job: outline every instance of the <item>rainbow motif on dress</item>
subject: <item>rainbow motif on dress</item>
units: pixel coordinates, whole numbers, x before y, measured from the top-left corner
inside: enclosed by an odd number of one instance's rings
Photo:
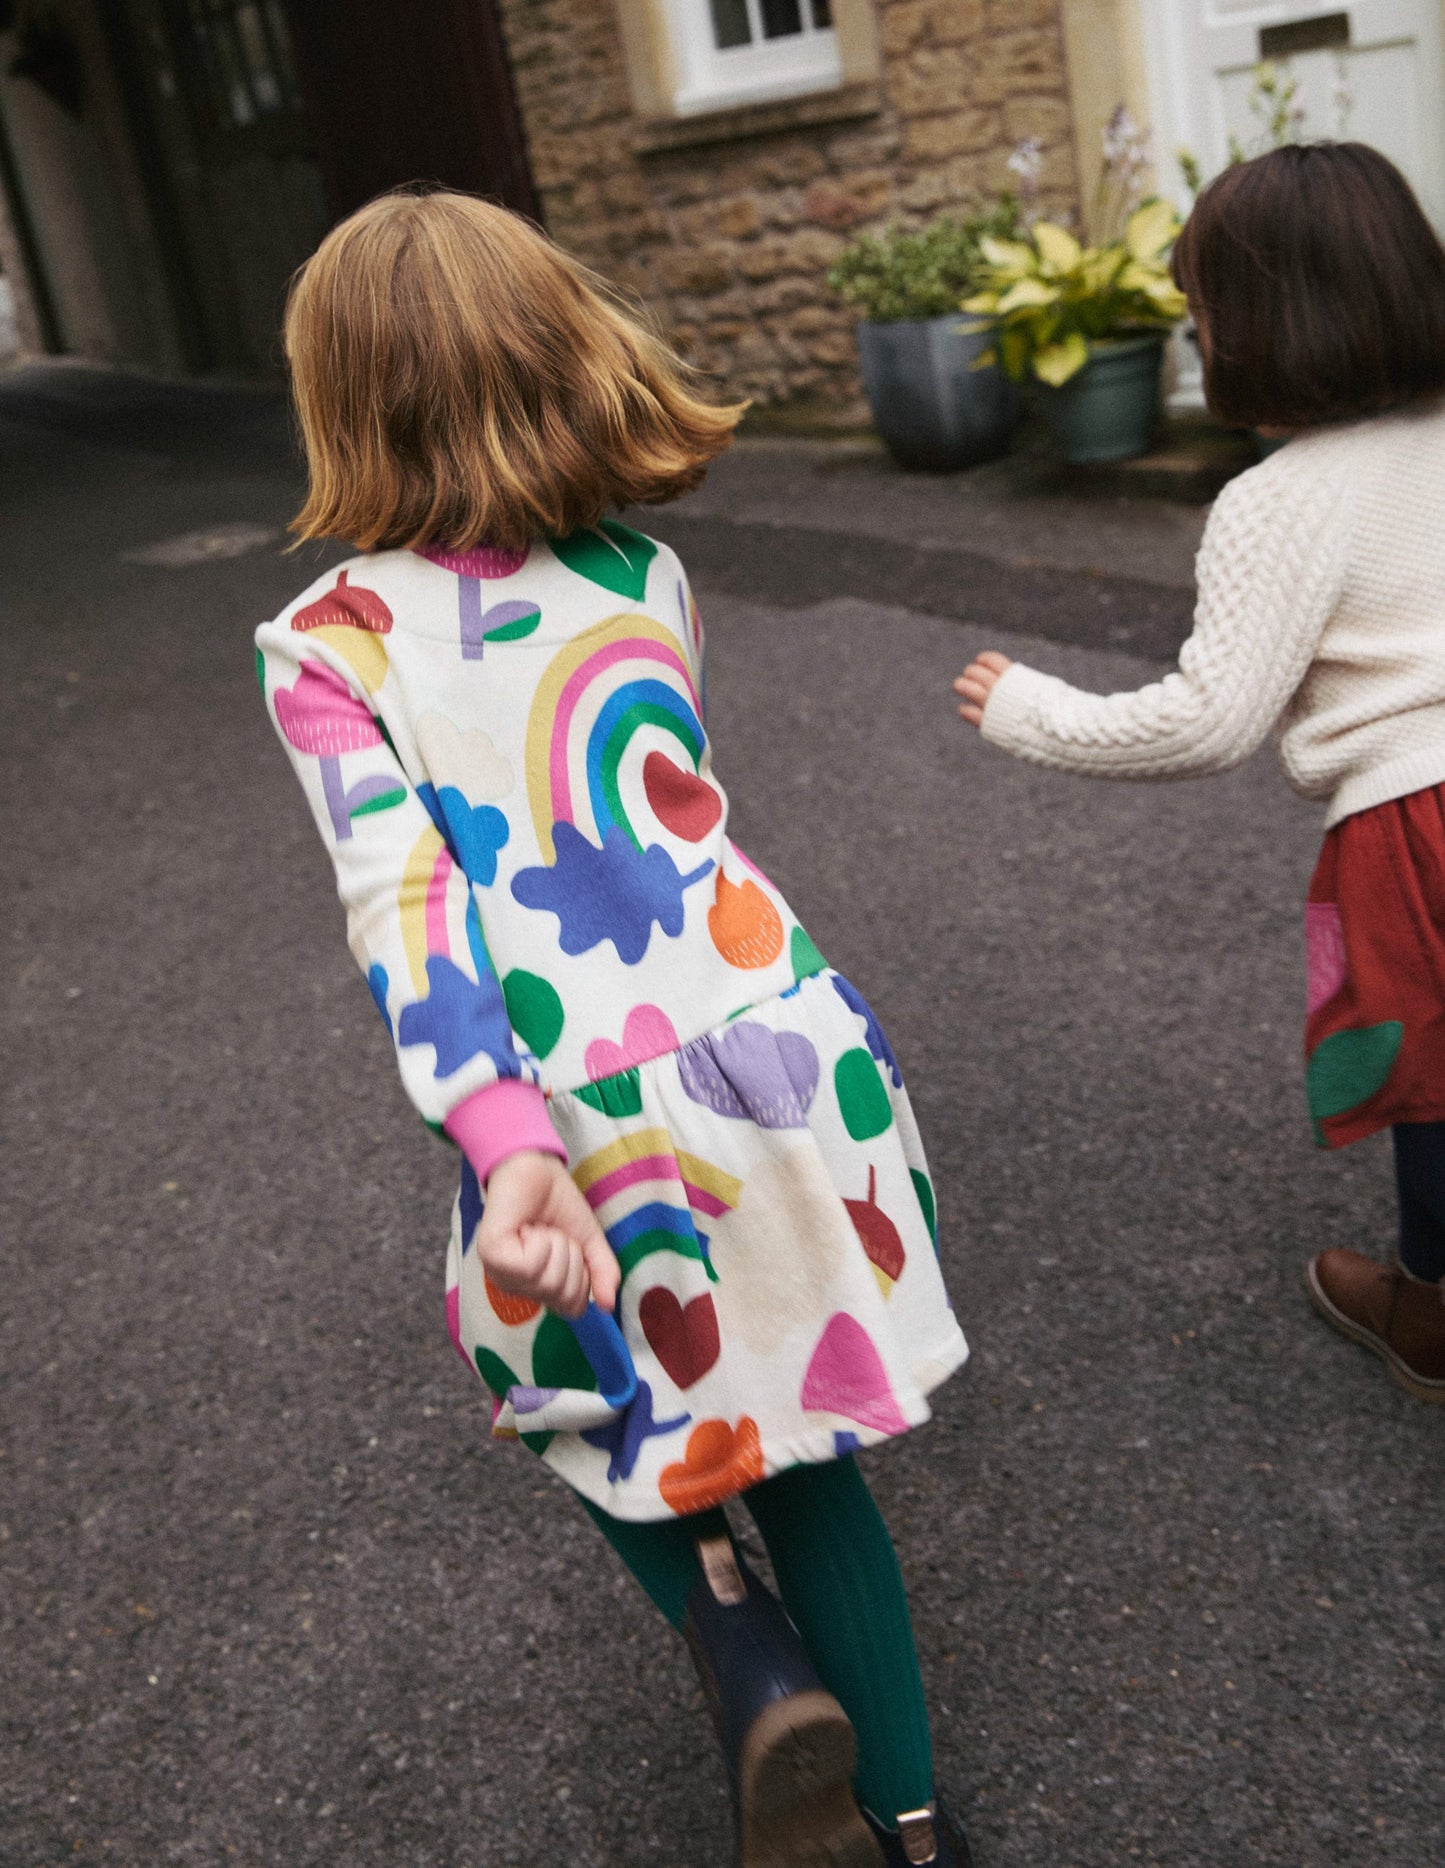
[[[449,887],[456,864],[436,827],[428,825],[415,842],[406,862],[398,897],[403,945],[414,991],[419,998],[428,995],[427,957],[451,958],[460,946],[469,950],[478,979],[492,971],[472,891],[454,891]]]
[[[613,825],[620,826],[638,849],[644,846],[620,799],[619,770],[631,739],[641,727],[652,726],[676,739],[696,773],[702,762],[705,744],[700,698],[674,632],[641,614],[625,614],[604,620],[580,634],[553,658],[538,687],[529,716],[525,753],[529,805],[543,861],[550,866],[556,859],[553,826],[566,822],[588,835],[601,847]]]
[[[717,1279],[707,1254],[708,1234],[697,1229],[696,1214],[715,1220],[736,1206],[742,1191],[743,1181],[697,1155],[676,1151],[667,1129],[653,1128],[626,1135],[583,1159],[573,1170],[573,1180],[587,1198],[620,1261],[624,1277],[644,1257],[657,1250],[669,1250],[701,1261],[710,1279]],[[677,1199],[680,1190],[686,1205]]]

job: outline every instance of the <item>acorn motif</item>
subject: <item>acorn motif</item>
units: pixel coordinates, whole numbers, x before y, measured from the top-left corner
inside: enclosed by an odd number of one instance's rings
[[[332,589],[293,614],[291,629],[303,632],[326,626],[358,628],[379,634],[389,633],[393,625],[393,616],[389,607],[378,593],[365,587],[350,585],[348,571],[342,568]]]
[[[784,941],[782,920],[777,909],[755,882],[746,879],[741,885],[733,884],[719,868],[714,905],[708,910],[708,928],[715,948],[730,965],[742,969],[756,969],[770,965],[781,953]]]
[[[876,1168],[870,1163],[867,1200],[844,1199],[844,1203],[885,1298],[889,1296],[904,1267],[906,1254],[896,1226],[876,1202]]]

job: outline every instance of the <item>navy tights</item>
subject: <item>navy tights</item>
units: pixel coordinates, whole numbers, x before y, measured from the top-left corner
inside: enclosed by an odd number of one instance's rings
[[[1398,1124],[1393,1129],[1400,1216],[1400,1259],[1406,1270],[1421,1280],[1436,1282],[1445,1279],[1445,1122]]]

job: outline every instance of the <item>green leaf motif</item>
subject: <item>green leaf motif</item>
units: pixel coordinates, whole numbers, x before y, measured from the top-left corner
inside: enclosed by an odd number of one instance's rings
[[[618,1119],[631,1118],[641,1113],[642,1105],[639,1070],[635,1066],[608,1077],[580,1086],[572,1093],[580,1100],[600,1113]]]
[[[544,1313],[532,1345],[532,1372],[534,1384],[539,1387],[596,1391],[597,1378],[574,1333],[564,1319],[549,1311]]]
[[[544,1058],[553,1050],[561,1035],[565,1020],[561,999],[553,986],[545,979],[521,969],[512,969],[501,983],[509,1022],[524,1044],[539,1058]]]
[[[483,642],[509,642],[524,639],[534,633],[540,625],[541,617],[540,608],[533,608],[529,613],[484,632]]]
[[[575,573],[633,602],[640,602],[645,594],[648,571],[657,551],[657,545],[650,539],[615,520],[604,518],[596,529],[579,531],[567,538],[551,541],[551,548],[560,561]]]
[[[866,1141],[886,1131],[892,1122],[892,1107],[872,1054],[865,1048],[857,1047],[843,1054],[835,1066],[834,1085],[845,1126],[853,1140]]]
[[[916,1168],[909,1168],[911,1179],[936,1252],[938,1248],[938,1237],[935,1199],[932,1185],[927,1175]]]
[[[510,1388],[517,1385],[518,1378],[506,1362],[492,1351],[479,1345],[474,1352],[477,1368],[487,1386],[498,1401],[504,1401]]]
[[[350,817],[354,819],[378,813],[404,803],[408,795],[403,787],[379,794],[363,803],[350,812]]]
[[[1404,1025],[1392,1019],[1370,1027],[1340,1030],[1324,1038],[1308,1057],[1306,1084],[1309,1112],[1317,1122],[1346,1113],[1364,1103],[1386,1084],[1403,1040]]]
[[[790,957],[795,983],[825,969],[827,964],[824,957],[800,923],[793,928],[790,944]]]

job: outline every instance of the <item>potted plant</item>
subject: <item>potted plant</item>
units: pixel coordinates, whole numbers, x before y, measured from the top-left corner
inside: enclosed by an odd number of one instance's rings
[[[959,301],[977,280],[983,240],[1015,235],[1019,229],[1017,202],[1005,195],[992,210],[963,220],[944,215],[919,233],[897,227],[856,240],[827,274],[829,286],[862,314],[857,337],[864,386],[878,431],[896,460],[905,468],[947,470],[969,466],[1006,452],[1021,409],[1018,392],[998,368],[977,367],[989,341],[959,317]]]
[[[1155,197],[1130,212],[1119,239],[1097,246],[1084,246],[1060,225],[1040,219],[1018,239],[981,239],[983,287],[964,299],[963,309],[988,321],[973,328],[991,337],[983,360],[997,360],[1010,379],[1019,384],[1031,377],[1041,385],[1041,409],[1066,460],[1079,463],[1124,459],[1147,451],[1159,408],[1164,337],[1186,312],[1185,299],[1171,280],[1165,256],[1180,227],[1171,204]]]

